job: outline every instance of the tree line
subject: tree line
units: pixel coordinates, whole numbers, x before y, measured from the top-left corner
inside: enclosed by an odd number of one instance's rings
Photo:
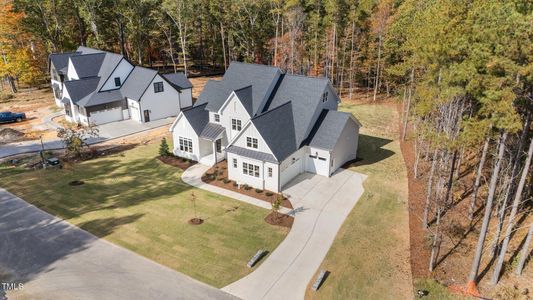
[[[34,84],[46,71],[48,53],[74,50],[79,44],[121,53],[136,63],[149,66],[161,64],[189,72],[192,66],[227,68],[232,60],[274,65],[289,73],[328,77],[343,98],[350,98],[364,90],[369,101],[379,101],[383,95],[396,95],[403,103],[403,138],[413,141],[415,148],[414,176],[426,182],[425,208],[420,218],[431,242],[431,257],[427,267],[432,271],[439,266],[439,250],[446,235],[442,226],[448,212],[457,209],[459,201],[469,201],[468,213],[464,216],[474,228],[476,218],[481,220],[478,243],[473,254],[469,283],[474,290],[483,256],[494,256],[492,282],[497,283],[510,256],[509,245],[517,230],[528,231],[515,272],[520,274],[529,254],[533,225],[525,224],[521,220],[531,220],[533,187],[530,169],[532,152],[531,126],[533,105],[532,82],[533,28],[531,24],[533,4],[526,0],[444,0],[436,1],[414,0],[78,0],[1,0],[0,21],[0,49],[3,59],[0,74],[15,92],[15,80]],[[457,184],[471,166],[474,178],[463,192]],[[461,191],[469,197],[457,197]],[[408,133],[409,123],[414,129]]]

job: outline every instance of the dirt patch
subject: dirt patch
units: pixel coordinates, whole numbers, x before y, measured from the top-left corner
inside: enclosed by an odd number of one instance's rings
[[[236,192],[245,195],[270,203],[271,203],[277,198],[279,194],[271,191],[265,190],[256,189],[249,186],[243,185],[239,186],[235,181],[228,179],[227,168],[227,161],[223,161],[210,168],[202,177],[202,181],[216,186]],[[282,206],[286,208],[292,209],[293,207],[287,197],[283,197]]]
[[[25,140],[25,135],[23,132],[10,128],[3,128],[1,129],[0,130],[0,144],[4,144],[22,141]]]
[[[292,227],[294,221],[294,217],[284,214],[279,213],[274,211],[273,211],[265,217],[265,221],[269,224],[274,225],[290,228]]]
[[[180,168],[184,171],[195,164],[196,164],[196,162],[189,160],[185,160],[181,158],[173,156],[168,156],[164,157],[162,156],[158,156],[157,159],[166,164],[169,165]]]
[[[79,186],[84,184],[85,182],[81,180],[73,180],[75,181],[70,181],[69,184],[71,186]]]
[[[203,219],[199,218],[192,218],[194,219],[190,219],[188,222],[189,224],[194,225],[199,225],[203,223],[204,221]]]

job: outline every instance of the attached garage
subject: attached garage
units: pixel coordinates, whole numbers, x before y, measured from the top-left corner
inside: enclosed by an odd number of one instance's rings
[[[310,154],[306,156],[306,171],[312,173],[314,173],[325,176],[329,176],[329,154],[321,153],[320,154],[315,152],[316,153],[310,153]]]
[[[89,122],[98,125],[116,121],[124,120],[123,119],[122,107],[117,107],[111,109],[99,111],[95,111],[90,113]]]
[[[302,159],[294,159],[294,161],[291,161],[289,166],[280,172],[280,186],[282,187],[297,175],[303,171],[302,164]]]

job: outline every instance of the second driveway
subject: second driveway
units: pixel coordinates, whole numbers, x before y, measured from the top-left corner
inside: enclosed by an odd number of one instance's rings
[[[306,289],[327,253],[332,244],[337,233],[344,221],[364,191],[362,183],[367,176],[347,170],[341,169],[329,178],[318,175],[307,173],[301,174],[284,187],[284,193],[288,195],[294,208],[295,221],[289,234],[273,253],[253,272],[245,277],[223,288],[223,290],[244,299],[304,299]]]

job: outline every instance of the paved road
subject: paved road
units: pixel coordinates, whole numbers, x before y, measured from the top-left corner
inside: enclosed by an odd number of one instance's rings
[[[100,138],[91,138],[87,140],[88,144],[94,144],[119,138],[161,127],[170,125],[174,119],[174,117],[157,120],[147,123],[141,124],[133,120],[128,120],[109,123],[98,126]],[[24,141],[26,142],[13,143],[0,146],[0,159],[3,158],[19,154],[35,152],[42,150],[42,147],[40,141]],[[56,139],[54,140],[46,141],[43,144],[45,150],[54,150],[64,148],[64,144],[60,140]],[[52,122],[57,127],[58,125],[49,119],[47,122]],[[53,114],[50,116],[54,116],[57,114]]]
[[[244,299],[304,299],[306,288],[310,281],[314,280],[314,276],[332,244],[336,235],[342,224],[364,191],[362,184],[366,176],[347,170],[341,169],[329,178],[308,173],[300,174],[285,187],[284,193],[288,194],[294,207],[295,221],[291,230],[286,238],[256,270],[245,277],[223,288],[227,292]]]
[[[97,238],[92,235],[42,211],[0,188],[0,282],[23,284],[22,290],[5,290],[8,299],[52,299],[57,300],[70,299],[235,299],[233,296],[151,261],[132,252]],[[0,289],[0,299],[4,296]]]

